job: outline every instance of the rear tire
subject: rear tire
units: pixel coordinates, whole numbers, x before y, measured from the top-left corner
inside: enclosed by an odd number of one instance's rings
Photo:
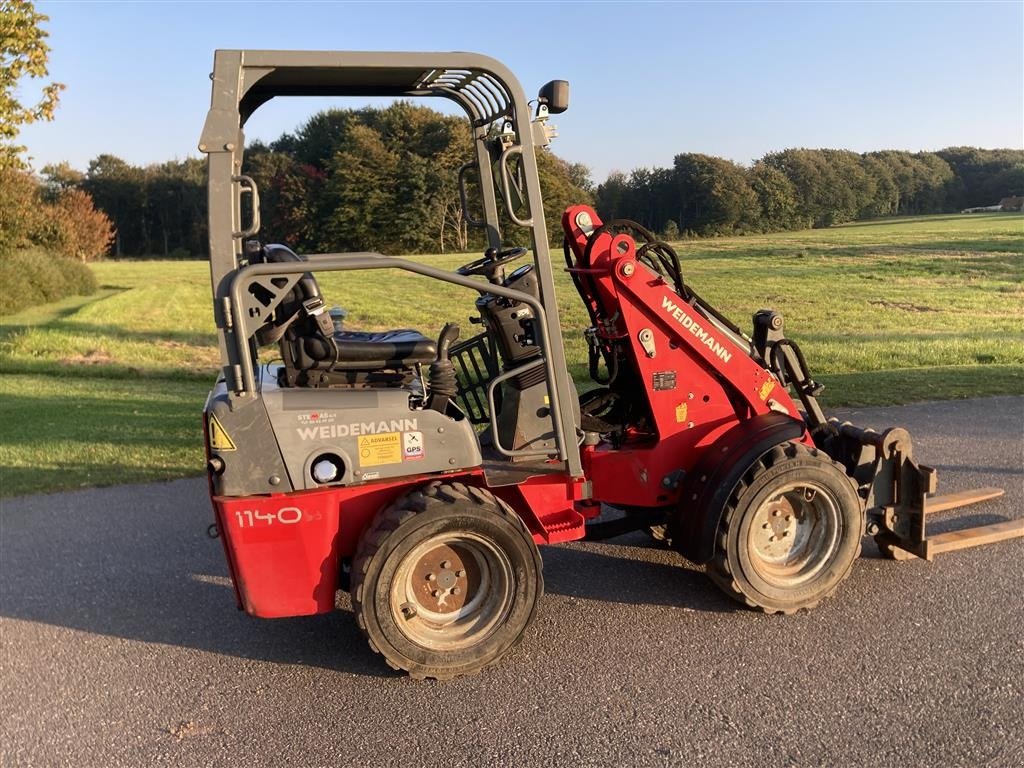
[[[788,442],[769,451],[756,460],[733,489],[722,515],[716,538],[716,553],[707,568],[708,575],[730,597],[748,606],[769,613],[793,613],[813,606],[832,593],[849,574],[860,550],[864,526],[863,508],[854,486],[841,467],[815,449]]]
[[[353,565],[351,591],[355,618],[373,650],[383,655],[391,667],[407,671],[414,677],[445,680],[478,672],[495,663],[520,641],[535,612],[543,587],[541,560],[532,537],[518,516],[504,503],[485,490],[456,483],[434,482],[399,499],[380,513],[361,538]]]

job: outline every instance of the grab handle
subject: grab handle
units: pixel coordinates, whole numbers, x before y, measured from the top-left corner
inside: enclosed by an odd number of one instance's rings
[[[254,236],[259,232],[261,223],[260,214],[260,201],[258,189],[255,180],[249,176],[244,175],[232,176],[232,182],[239,184],[239,200],[242,195],[247,193],[251,195],[252,211],[252,216],[250,224],[248,228],[233,233],[233,237],[239,239],[243,239]]]

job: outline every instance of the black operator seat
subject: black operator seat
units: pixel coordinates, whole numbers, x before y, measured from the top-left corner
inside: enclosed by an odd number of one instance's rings
[[[437,355],[437,342],[412,329],[400,329],[376,332],[342,330],[335,331],[317,281],[311,273],[304,273],[296,285],[277,307],[270,321],[257,335],[257,341],[262,345],[278,342],[291,381],[299,385],[315,379],[322,383],[356,383],[352,376],[342,376],[339,381],[329,382],[330,373],[353,373],[386,370],[403,370],[434,361]],[[305,258],[283,245],[266,245],[262,250],[264,260],[269,263],[304,262]]]
[[[411,329],[397,329],[388,331],[374,332],[352,331],[345,330],[333,333],[339,352],[339,359],[332,367],[339,370],[351,369],[404,367],[417,364],[428,364],[436,359],[436,340],[429,339],[419,332]]]

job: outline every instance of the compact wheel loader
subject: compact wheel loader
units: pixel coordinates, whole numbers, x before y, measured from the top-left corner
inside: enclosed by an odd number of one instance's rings
[[[285,617],[333,611],[339,588],[350,590],[355,618],[373,650],[415,677],[446,679],[479,671],[497,661],[522,639],[543,591],[540,545],[653,529],[736,601],[768,613],[790,613],[817,605],[847,577],[868,534],[888,556],[932,559],[936,553],[1024,534],[1020,520],[931,536],[926,531],[927,512],[997,496],[997,488],[935,499],[935,471],[915,461],[908,432],[897,427],[880,433],[827,419],[815,398],[820,389],[778,311],[758,310],[748,334],[716,310],[687,283],[677,252],[634,222],[604,221],[587,205],[569,207],[562,216],[564,262],[552,263],[535,157],[555,136],[549,118],[568,107],[568,83],[552,80],[531,103],[510,71],[492,58],[470,53],[396,53],[221,50],[215,54],[212,100],[199,147],[208,156],[210,257],[213,299],[223,371],[206,403],[204,424],[212,505],[240,608],[257,617]],[[243,125],[258,107],[276,96],[444,97],[464,108],[470,122],[476,156],[458,173],[464,215],[489,243],[483,256],[454,271],[370,252],[305,255],[258,240],[260,206],[257,184],[242,174]],[[438,282],[438,294],[451,298],[452,320],[439,329],[402,329],[402,302],[395,298],[395,330],[359,331],[337,327],[316,275],[333,271],[359,271],[368,280],[382,280],[397,269]],[[594,387],[579,395],[567,369],[554,280],[555,268],[566,270],[590,317],[585,333]],[[470,311],[483,330],[462,340],[458,324]],[[526,230],[531,248],[512,247],[503,229]],[[280,365],[259,362],[267,347]]]

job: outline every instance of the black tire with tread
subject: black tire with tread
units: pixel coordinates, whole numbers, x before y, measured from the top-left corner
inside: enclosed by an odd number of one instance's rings
[[[353,562],[350,589],[354,614],[358,625],[373,651],[381,654],[393,669],[406,671],[416,679],[430,678],[444,680],[477,673],[497,662],[519,642],[534,615],[543,590],[542,562],[532,536],[518,515],[505,503],[486,490],[456,482],[434,481],[398,499],[379,513],[361,537]],[[411,641],[391,619],[389,574],[393,575],[399,564],[393,560],[409,552],[418,542],[438,533],[465,531],[468,527],[492,538],[510,558],[514,570],[513,601],[507,617],[481,643],[465,648],[447,652],[428,649]]]
[[[768,613],[792,614],[802,609],[810,609],[832,594],[851,572],[853,564],[860,554],[864,525],[863,505],[852,482],[842,467],[822,452],[799,443],[787,442],[767,451],[746,471],[731,493],[722,514],[716,536],[715,555],[706,567],[707,574],[718,587],[735,600],[751,608]],[[819,483],[826,484],[838,503],[842,526],[839,544],[831,562],[808,584],[788,594],[768,594],[757,587],[745,570],[739,551],[742,545],[739,531],[745,514],[752,514],[761,502],[771,494],[771,487],[801,477],[810,477]]]

